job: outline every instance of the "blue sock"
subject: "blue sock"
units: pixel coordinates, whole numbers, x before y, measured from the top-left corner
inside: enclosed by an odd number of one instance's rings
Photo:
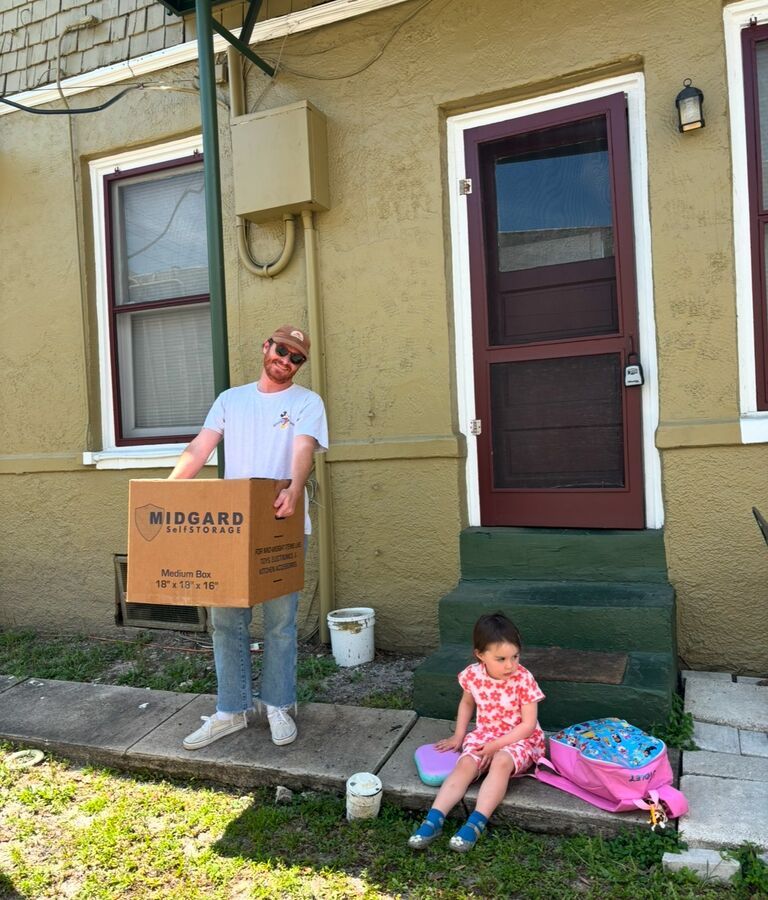
[[[444,822],[445,817],[440,811],[433,807],[429,811],[426,816],[424,821],[415,833],[416,836],[428,838],[441,832]]]
[[[475,810],[470,815],[467,821],[456,834],[456,837],[468,844],[474,844],[485,829],[488,821],[487,817]]]

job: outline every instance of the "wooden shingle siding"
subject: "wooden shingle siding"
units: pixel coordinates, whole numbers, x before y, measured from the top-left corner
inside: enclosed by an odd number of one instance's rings
[[[194,17],[180,18],[169,14],[157,0],[51,0],[5,0],[9,7],[0,14],[0,95],[9,96],[56,82],[59,45],[61,39],[61,74],[64,79],[193,40],[195,36]],[[265,20],[320,5],[326,0],[265,0],[259,18]],[[231,30],[242,25],[247,3],[238,2],[214,9],[214,15]],[[98,23],[64,34],[64,28],[90,15],[98,18]]]

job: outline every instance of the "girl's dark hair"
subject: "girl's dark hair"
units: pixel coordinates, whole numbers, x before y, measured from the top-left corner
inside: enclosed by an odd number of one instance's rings
[[[517,628],[503,613],[498,613],[482,615],[477,621],[473,630],[473,649],[478,652],[484,652],[488,646],[495,643],[506,642],[514,644],[518,649],[522,649],[521,637]]]

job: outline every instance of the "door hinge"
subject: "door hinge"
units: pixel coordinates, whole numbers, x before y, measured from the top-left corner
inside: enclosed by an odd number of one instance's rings
[[[468,195],[472,193],[472,180],[469,178],[459,179],[459,195]]]
[[[470,420],[470,434],[478,436],[482,434],[482,421],[479,419]]]

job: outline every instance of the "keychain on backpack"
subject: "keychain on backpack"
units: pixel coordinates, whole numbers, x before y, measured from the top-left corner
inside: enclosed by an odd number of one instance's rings
[[[662,829],[666,828],[666,824],[668,820],[668,816],[664,810],[663,805],[659,804],[651,803],[649,807],[649,813],[651,826],[651,830],[655,832],[657,828]]]

